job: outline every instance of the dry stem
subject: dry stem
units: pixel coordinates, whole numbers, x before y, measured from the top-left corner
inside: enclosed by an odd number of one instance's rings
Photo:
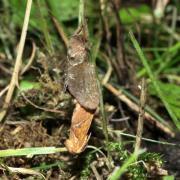
[[[8,91],[6,96],[5,101],[3,105],[3,109],[0,114],[0,123],[3,120],[7,112],[8,107],[10,102],[12,98],[15,87],[18,83],[18,77],[20,70],[22,61],[22,57],[25,41],[28,27],[30,15],[32,3],[32,0],[28,0],[27,3],[25,15],[22,31],[19,45],[16,59],[15,64],[14,70],[12,76]]]
[[[138,113],[139,111],[139,107],[137,105],[124,95],[122,91],[118,90],[111,85],[111,84],[108,83],[104,85],[108,90],[116,96],[123,102],[128,105],[129,108]],[[145,112],[144,116],[146,120],[147,120],[151,123],[154,124],[160,129],[164,132],[171,136],[172,137],[174,137],[175,134],[167,127],[161,123],[159,122],[147,112]]]
[[[145,110],[146,94],[146,83],[144,78],[142,79],[141,88],[140,103],[139,111],[138,122],[137,132],[136,136],[135,151],[134,149],[135,154],[139,154],[138,153],[140,147],[142,135],[143,129],[143,123]]]
[[[64,31],[63,29],[55,17],[52,17],[53,22],[57,30],[60,37],[61,37],[66,48],[67,50],[68,46],[68,40],[67,36]]]

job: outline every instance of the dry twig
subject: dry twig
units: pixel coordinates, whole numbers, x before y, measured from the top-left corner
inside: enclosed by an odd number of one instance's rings
[[[146,94],[146,83],[144,78],[142,79],[141,88],[140,102],[139,113],[138,120],[138,124],[136,138],[135,147],[135,151],[134,149],[135,154],[139,154],[138,153],[140,147],[142,135],[143,129],[143,123],[145,110]]]
[[[48,112],[59,113],[57,114],[65,115],[65,112],[61,110],[56,109],[52,109],[41,107],[35,104],[24,95],[24,93],[21,93],[22,96],[29,104],[38,109]]]
[[[52,17],[53,22],[59,34],[59,35],[62,39],[66,48],[68,48],[68,41],[67,36],[64,31],[62,27],[61,27],[59,23],[55,17]]]
[[[123,102],[131,109],[137,113],[139,112],[139,107],[137,105],[124,95],[122,91],[118,90],[110,84],[109,83],[104,85],[108,90],[116,96]],[[174,137],[175,134],[167,127],[163,125],[163,124],[159,122],[147,112],[145,112],[144,116],[146,120],[148,120],[150,123],[155,125],[164,132],[171,136],[172,137]]]

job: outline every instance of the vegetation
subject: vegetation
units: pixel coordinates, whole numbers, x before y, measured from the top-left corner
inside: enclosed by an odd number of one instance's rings
[[[179,61],[180,52],[179,5],[178,0],[167,1],[139,1],[101,0],[97,1],[93,0],[88,1],[82,0],[28,0],[24,1],[16,0],[3,0],[0,5],[0,117],[0,179],[107,179],[111,180],[122,179],[142,180],[155,179],[172,180],[180,177],[179,161],[180,157],[180,80],[179,76],[180,72]],[[84,38],[83,45],[84,51],[80,54],[87,53],[87,61],[82,65],[87,69],[69,70],[76,78],[71,81],[72,87],[67,82],[67,67],[72,54],[72,39],[76,36]],[[75,44],[75,55],[81,52],[81,45]],[[71,143],[76,143],[74,149],[69,150]],[[89,120],[82,121],[83,116]],[[97,84],[99,92],[96,91],[96,80]],[[75,88],[80,94],[73,92]],[[96,75],[93,68],[96,67]],[[92,109],[90,103],[94,104]],[[79,63],[80,59],[75,59]],[[77,121],[78,117],[81,122]]]

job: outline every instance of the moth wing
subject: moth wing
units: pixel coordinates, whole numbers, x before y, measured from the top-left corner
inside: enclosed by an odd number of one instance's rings
[[[75,66],[70,66],[68,70],[68,78],[67,82],[68,88],[70,92],[77,100],[83,107],[90,109],[96,109],[99,103],[99,91],[98,89],[96,77],[94,65],[90,64],[87,62],[83,62],[82,64]]]

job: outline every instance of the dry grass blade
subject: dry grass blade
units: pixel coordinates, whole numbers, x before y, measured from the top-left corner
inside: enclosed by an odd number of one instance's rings
[[[21,72],[21,76],[22,75],[29,70],[34,60],[36,52],[36,45],[34,41],[32,41],[32,52],[27,64],[25,65]]]
[[[66,48],[68,48],[68,40],[67,36],[64,31],[62,27],[61,27],[59,23],[55,17],[52,17],[53,22],[57,30],[59,35],[62,39]]]
[[[94,162],[90,164],[90,166],[96,178],[96,180],[102,180],[102,179],[97,170],[95,166],[97,163],[95,160]]]
[[[3,105],[3,109],[0,113],[0,123],[3,120],[7,112],[8,107],[13,95],[15,87],[18,83],[18,76],[21,68],[22,58],[23,51],[26,37],[29,21],[31,9],[32,4],[32,0],[28,0],[27,3],[25,15],[23,26],[23,27],[22,31],[19,45],[16,59],[15,64],[14,70],[12,76],[8,91],[6,96],[5,101]]]
[[[111,76],[113,69],[109,58],[107,58],[109,57],[105,55],[107,54],[102,53],[103,58],[107,61],[108,70],[107,71],[105,75],[104,76],[103,80],[102,81],[102,85],[108,83],[109,80]]]
[[[43,174],[40,173],[32,169],[22,168],[17,168],[13,167],[5,166],[5,170],[6,169],[12,173],[26,174],[30,175],[34,175],[43,177],[43,179],[45,179],[46,180],[46,179]]]
[[[0,91],[0,97],[1,97],[6,93],[9,88],[9,86],[8,84],[5,88]]]

